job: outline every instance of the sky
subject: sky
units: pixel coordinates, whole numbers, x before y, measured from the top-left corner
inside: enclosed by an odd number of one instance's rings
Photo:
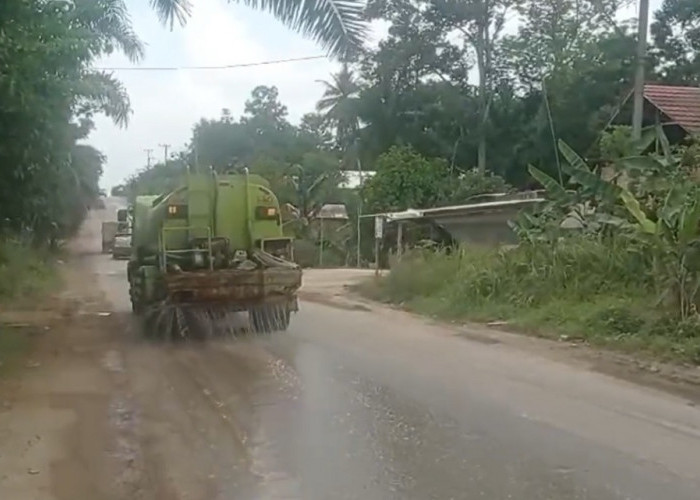
[[[154,161],[162,161],[164,150],[160,145],[167,144],[171,152],[183,149],[191,136],[192,126],[202,118],[218,118],[223,108],[229,108],[235,117],[240,115],[252,89],[259,85],[277,86],[281,103],[288,107],[290,121],[297,122],[304,113],[312,111],[324,88],[317,80],[326,79],[340,67],[336,62],[324,58],[314,60],[219,70],[137,71],[114,70],[114,74],[122,81],[130,97],[133,113],[126,129],[119,128],[103,117],[96,118],[96,128],[88,141],[104,153],[107,159],[101,183],[103,188],[109,189],[146,165],[148,148]],[[315,43],[288,29],[269,14],[253,10],[225,0],[193,0],[193,13],[185,27],[175,26],[172,31],[162,25],[146,0],[126,0],[135,29],[146,46],[146,55],[136,66],[118,53],[102,59],[95,65],[102,68],[129,67],[168,67],[228,65],[323,55],[323,51]],[[373,26],[369,43],[374,46],[385,32],[385,27]],[[634,4],[623,13],[624,17],[636,16]],[[651,10],[657,9],[662,0],[651,0]]]

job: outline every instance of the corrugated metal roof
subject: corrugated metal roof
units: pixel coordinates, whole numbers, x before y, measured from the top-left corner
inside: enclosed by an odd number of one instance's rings
[[[346,208],[345,204],[324,204],[321,208],[316,215],[317,218],[328,219],[341,219],[345,220],[349,219]]]
[[[380,214],[366,214],[365,217],[372,216],[383,216],[390,221],[394,221],[430,217],[442,216],[448,214],[457,213],[460,215],[477,212],[483,210],[516,207],[520,205],[528,205],[540,203],[545,201],[543,195],[544,191],[526,191],[525,192],[501,194],[508,199],[487,202],[473,203],[425,209],[409,209],[405,211]]]
[[[645,98],[676,123],[690,133],[700,133],[700,87],[690,87],[674,86],[651,84],[645,84]]]

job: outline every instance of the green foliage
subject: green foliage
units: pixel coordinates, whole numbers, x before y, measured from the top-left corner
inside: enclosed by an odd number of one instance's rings
[[[630,251],[643,255],[651,264],[645,272],[649,275],[658,295],[682,320],[697,315],[700,285],[700,191],[695,176],[699,165],[694,144],[674,154],[662,129],[656,128],[656,140],[665,153],[661,156],[651,154],[644,156],[619,157],[625,152],[639,153],[651,141],[644,139],[644,144],[630,140],[621,130],[614,131],[605,143],[614,167],[629,180],[628,187],[622,187],[591,172],[583,160],[563,142],[559,147],[569,166],[563,168],[577,188],[575,192],[568,192],[552,178],[531,166],[531,173],[546,189],[551,201],[538,216],[524,216],[515,227],[523,240],[534,241],[534,234],[555,244],[564,233],[562,226],[565,218],[575,212],[583,232],[597,238],[606,236],[605,229],[613,224],[613,232],[627,239]],[[590,211],[581,211],[582,205],[591,207]]]
[[[142,55],[142,46],[132,30],[123,0],[79,0],[72,2],[42,2],[30,0],[3,2],[0,8],[0,100],[3,104],[0,114],[0,198],[3,214],[0,229],[5,236],[19,234],[39,245],[70,235],[78,228],[88,208],[99,194],[98,182],[105,159],[98,151],[81,143],[92,129],[92,117],[98,113],[105,114],[121,125],[126,124],[130,110],[128,99],[121,85],[112,75],[91,71],[91,62],[118,49],[134,61]]]
[[[376,175],[367,181],[363,189],[363,195],[370,210],[377,212],[398,211],[410,208],[426,208],[453,203],[463,203],[475,195],[497,192],[503,192],[509,189],[504,180],[496,175],[488,173],[484,174],[475,169],[464,172],[451,168],[445,159],[435,158],[426,158],[416,153],[412,148],[394,146],[376,160]]]
[[[512,189],[501,176],[488,172],[482,172],[475,168],[469,170],[460,172],[457,177],[456,182],[448,190],[448,202],[456,204],[467,203],[473,198],[483,194],[498,193],[507,193]]]
[[[696,144],[672,150],[661,128],[657,128],[655,140],[664,152],[660,155],[620,157],[625,152],[637,153],[642,146],[617,132],[611,161],[630,181],[626,187],[604,180],[589,168],[585,161],[563,141],[559,146],[564,160],[562,167],[573,189],[568,189],[542,171],[531,166],[531,173],[546,189],[550,200],[535,214],[523,214],[515,228],[520,236],[519,246],[507,249],[461,248],[450,253],[416,250],[405,256],[381,283],[381,294],[386,298],[437,316],[484,320],[503,319],[525,328],[549,331],[594,342],[647,351],[700,364],[700,187],[695,179],[698,166]],[[579,224],[567,229],[565,223],[574,216]]]
[[[562,0],[555,2],[543,2],[539,0],[525,0],[517,3],[517,10],[524,20],[516,35],[506,36],[503,50],[512,63],[519,82],[524,88],[531,90],[541,90],[543,78],[550,77],[562,81],[572,77],[577,70],[582,58],[588,58],[596,54],[598,42],[609,33],[614,24],[614,18],[623,2],[619,0]]]
[[[323,97],[317,102],[316,109],[321,115],[326,125],[334,129],[338,148],[347,153],[357,137],[359,127],[358,114],[358,105],[359,93],[361,88],[347,64],[344,64],[340,72],[332,76],[332,82],[322,81],[324,88]]]
[[[643,351],[665,358],[700,363],[700,321],[696,318],[681,319],[655,306],[653,277],[648,274],[649,264],[639,253],[629,251],[625,238],[599,242],[581,234],[563,239],[555,246],[542,242],[527,244],[508,250],[465,248],[451,253],[417,250],[410,252],[378,284],[366,283],[361,290],[373,298],[387,300],[419,312],[450,320],[507,321],[509,325],[540,335],[582,341],[628,350]]]
[[[621,195],[624,205],[636,222],[634,236],[639,246],[639,250],[649,252],[653,257],[653,267],[652,272],[661,298],[669,302],[684,320],[692,316],[697,316],[700,302],[700,188],[696,182],[688,181],[674,184],[665,197],[662,203],[658,205],[651,218],[643,210],[639,202],[630,191],[623,189]]]
[[[359,155],[365,165],[371,164],[393,145],[408,145],[425,157],[446,159],[453,165],[480,165],[481,138],[486,135],[487,169],[500,175],[516,187],[530,187],[529,164],[557,179],[557,139],[561,139],[586,157],[596,147],[601,133],[632,86],[636,56],[636,24],[630,20],[618,21],[620,10],[626,2],[619,0],[598,0],[543,2],[535,0],[484,2],[477,0],[465,2],[402,2],[398,0],[377,0],[370,2],[369,16],[389,23],[388,37],[358,60],[356,67],[362,87],[356,107],[360,122]],[[674,85],[685,81],[671,70],[683,61],[661,56],[653,50],[648,57],[647,78]],[[683,32],[678,28],[695,26],[689,21],[674,20],[677,35],[685,39],[684,58],[694,58],[698,50],[687,50],[694,31]],[[514,34],[501,34],[501,21],[513,8],[519,15],[520,25]],[[466,77],[474,64],[487,79],[473,83]],[[698,8],[689,0],[684,16]],[[684,0],[667,0],[667,4],[683,4]],[[617,120],[630,120],[625,110]]]
[[[657,138],[657,131],[655,126],[650,126],[643,129],[641,139],[635,140],[632,135],[632,127],[628,126],[614,126],[601,134],[600,142],[601,158],[604,162],[616,162],[624,158],[641,155],[648,151]]]
[[[11,300],[33,298],[50,288],[57,280],[55,270],[52,266],[51,257],[48,252],[30,247],[15,240],[7,240],[0,244],[0,301],[5,302]]]
[[[375,165],[376,172],[375,176],[368,180],[363,190],[363,194],[370,210],[378,212],[403,210],[409,208],[422,208],[434,206],[445,200],[445,196],[450,184],[450,171],[447,162],[442,159],[427,159],[416,153],[409,147],[399,147],[395,146],[379,157]]]
[[[694,0],[664,0],[660,9],[655,15],[655,20],[651,27],[656,52],[661,60],[662,73],[665,77],[687,85],[700,85],[700,4]]]
[[[472,308],[476,311],[480,307],[494,303],[499,303],[514,309],[538,306],[565,296],[572,299],[589,300],[598,294],[615,292],[623,295],[629,291],[649,286],[648,278],[644,272],[644,260],[635,255],[628,255],[625,251],[625,240],[615,241],[610,244],[586,238],[570,237],[562,240],[555,247],[546,244],[524,245],[512,249],[502,250],[468,248],[449,254],[422,251],[401,261],[387,279],[391,289],[400,294],[405,293],[409,295],[391,297],[405,300],[415,293],[430,295],[446,286],[456,294],[455,299],[466,303],[458,309]],[[396,279],[406,279],[409,272],[420,278],[422,265],[426,267],[423,281],[429,280],[419,291],[406,283],[392,281]]]
[[[175,189],[181,185],[187,166],[179,160],[169,162],[167,165],[161,163],[142,169],[127,179],[122,189],[118,189],[112,193],[122,193],[132,200],[139,195],[154,195],[166,193]]]
[[[20,367],[19,362],[30,349],[29,337],[26,332],[16,328],[12,328],[0,327],[0,380]]]

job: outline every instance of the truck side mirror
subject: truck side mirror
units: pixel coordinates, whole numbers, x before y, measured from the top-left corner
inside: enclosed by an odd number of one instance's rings
[[[119,209],[117,212],[117,218],[118,222],[127,222],[127,209]]]

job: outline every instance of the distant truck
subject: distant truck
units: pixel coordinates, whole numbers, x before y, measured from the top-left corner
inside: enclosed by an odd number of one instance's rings
[[[115,237],[118,232],[119,224],[117,221],[108,221],[102,223],[102,253],[111,253],[113,248]]]
[[[102,253],[112,253],[114,247],[115,237],[119,234],[128,234],[130,231],[130,225],[128,219],[128,213],[127,209],[119,209],[117,212],[117,221],[107,221],[102,223]]]
[[[120,259],[129,258],[131,254],[131,235],[127,233],[118,232],[115,237],[112,249],[112,255],[113,259]]]

